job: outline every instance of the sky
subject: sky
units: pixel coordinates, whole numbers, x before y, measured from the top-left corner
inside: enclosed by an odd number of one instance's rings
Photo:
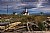
[[[21,12],[24,10],[26,9],[24,8],[27,8],[29,13],[38,13],[42,12],[46,13],[50,13],[50,0],[0,0],[0,14],[7,14],[7,4],[8,6],[8,13],[11,14],[14,12],[20,13]]]

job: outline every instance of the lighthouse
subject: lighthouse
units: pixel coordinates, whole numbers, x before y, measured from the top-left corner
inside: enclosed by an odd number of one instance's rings
[[[28,10],[29,9],[24,9],[26,10],[21,13],[24,15],[29,15]]]

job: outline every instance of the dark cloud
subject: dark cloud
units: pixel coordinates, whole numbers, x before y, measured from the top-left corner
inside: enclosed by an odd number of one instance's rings
[[[33,10],[38,8],[39,10],[39,8],[43,10],[46,10],[44,9],[49,10],[50,8],[50,0],[0,0],[0,10],[7,10],[7,6],[8,4],[8,9],[13,10],[17,11],[15,10],[18,9],[22,9],[26,8],[30,9],[33,8]]]
[[[37,2],[39,0],[22,0],[22,2]]]

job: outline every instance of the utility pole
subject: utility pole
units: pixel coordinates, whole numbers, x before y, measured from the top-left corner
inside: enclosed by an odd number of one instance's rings
[[[7,15],[8,13],[8,4],[7,6]]]

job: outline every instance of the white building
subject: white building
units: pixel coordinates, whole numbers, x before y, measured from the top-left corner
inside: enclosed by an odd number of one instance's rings
[[[13,13],[14,15],[18,15],[18,13],[14,12]]]
[[[16,16],[18,13],[15,13]]]

